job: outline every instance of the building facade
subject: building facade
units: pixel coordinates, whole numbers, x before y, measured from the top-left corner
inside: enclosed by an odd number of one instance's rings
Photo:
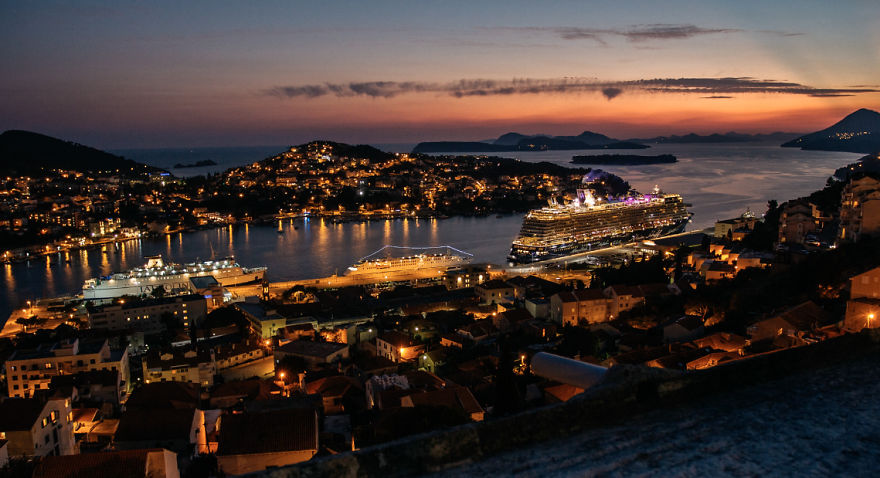
[[[107,339],[91,340],[72,339],[51,344],[44,344],[34,349],[16,350],[6,362],[8,393],[10,397],[30,397],[38,390],[48,390],[52,377],[63,374],[68,374],[96,370],[115,370],[119,372],[123,390],[128,392],[130,388],[129,359],[128,348],[120,350],[111,350]]]
[[[178,320],[185,328],[189,328],[191,324],[198,324],[207,316],[207,301],[204,296],[197,294],[186,295],[162,298],[137,300],[129,303],[115,304],[93,307],[89,309],[88,317],[90,328],[115,331],[122,330],[137,330],[149,334],[159,333],[166,329],[164,315]]]
[[[44,401],[38,398],[9,398],[0,403],[0,440],[8,440],[7,448],[9,457],[33,457],[71,455],[77,453],[73,430],[71,404],[69,398],[54,398]]]
[[[880,234],[880,180],[867,176],[851,180],[843,189],[841,199],[839,234],[838,239],[845,242],[857,242],[864,234],[876,237]]]

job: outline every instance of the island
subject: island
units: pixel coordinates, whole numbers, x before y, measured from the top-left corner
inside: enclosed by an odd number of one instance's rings
[[[610,149],[645,149],[651,147],[634,141],[621,141],[601,134],[585,131],[579,135],[574,136],[526,135],[513,132],[504,134],[495,140],[475,141],[444,141],[422,142],[416,145],[412,151],[414,153],[463,153],[533,151],[567,150]]]
[[[208,159],[209,160],[202,160],[192,163],[186,164],[178,163],[174,165],[174,169],[191,168],[198,167],[213,166],[218,164],[212,160]]]
[[[634,155],[612,154],[604,155],[581,155],[572,157],[571,163],[578,164],[622,165],[637,165],[656,164],[673,163],[677,162],[677,158],[673,155],[669,154],[653,155]]]

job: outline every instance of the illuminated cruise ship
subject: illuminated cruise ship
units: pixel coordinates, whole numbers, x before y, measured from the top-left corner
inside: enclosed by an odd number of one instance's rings
[[[598,248],[627,243],[681,232],[689,221],[691,213],[686,210],[686,205],[678,194],[664,194],[656,187],[651,194],[633,196],[611,201],[602,201],[594,198],[588,189],[578,189],[576,199],[569,204],[563,205],[556,204],[529,212],[524,219],[520,233],[513,242],[508,258],[513,264],[535,262],[589,251]]]
[[[83,287],[83,299],[88,300],[100,300],[129,295],[137,296],[150,293],[155,288],[162,285],[169,294],[193,290],[190,277],[212,276],[224,287],[242,285],[262,281],[267,267],[247,268],[242,267],[231,257],[216,261],[184,264],[165,263],[160,255],[146,257],[147,265],[129,271],[86,280]]]
[[[471,261],[473,255],[449,246],[425,247],[408,247],[387,245],[379,250],[361,259],[347,269],[345,276],[365,276],[377,274],[391,274],[435,268],[440,272],[444,272],[448,269],[465,265]],[[424,251],[419,253],[402,257],[376,257],[393,251],[391,250],[402,250],[411,251],[415,250]],[[442,252],[426,252],[436,250]]]

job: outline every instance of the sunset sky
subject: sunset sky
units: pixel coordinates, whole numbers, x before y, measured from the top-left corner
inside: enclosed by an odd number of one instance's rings
[[[810,131],[826,127],[857,108],[880,109],[880,6],[878,1],[753,2],[705,1],[683,2],[478,2],[184,2],[24,2],[1,0],[0,11],[0,129],[27,129],[104,148],[292,144],[319,138],[350,142],[397,143],[427,140],[482,140],[507,132],[573,134],[589,129],[619,138],[688,133]]]

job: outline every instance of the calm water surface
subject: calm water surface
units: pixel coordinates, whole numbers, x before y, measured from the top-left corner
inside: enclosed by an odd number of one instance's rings
[[[502,263],[521,223],[521,216],[489,217],[480,218],[452,218],[444,220],[397,220],[336,224],[319,220],[282,222],[283,235],[278,233],[278,225],[244,225],[169,236],[163,239],[130,241],[102,250],[80,251],[69,256],[55,255],[25,263],[2,265],[0,296],[0,321],[25,300],[79,292],[85,279],[142,265],[144,255],[161,254],[176,262],[203,260],[234,255],[243,266],[268,265],[270,280],[285,280],[317,277],[344,271],[348,265],[387,244],[418,246],[450,245],[474,254],[476,261]],[[623,177],[639,190],[648,191],[656,184],[666,191],[680,193],[695,214],[689,229],[709,227],[717,220],[739,215],[747,206],[757,213],[763,212],[769,199],[782,201],[804,195],[821,188],[834,169],[858,159],[860,154],[800,151],[771,144],[657,145],[648,150],[631,151],[633,154],[675,154],[680,161],[673,164],[615,167],[597,166]],[[224,153],[225,148],[205,148],[197,155],[184,154],[187,150],[161,150],[125,155],[159,166],[212,158],[224,168],[260,160],[284,148],[232,148]],[[526,161],[546,161],[567,166],[573,154],[601,154],[605,151],[550,151],[502,154]],[[624,155],[630,151],[612,151]]]

